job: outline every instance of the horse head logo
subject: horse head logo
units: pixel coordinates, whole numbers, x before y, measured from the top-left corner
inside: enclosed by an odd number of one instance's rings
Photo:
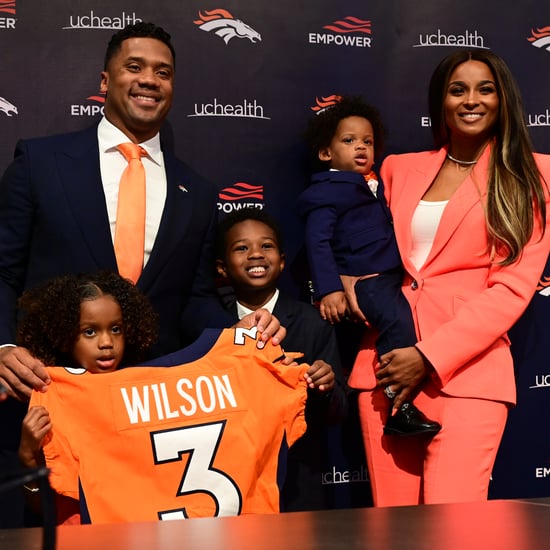
[[[532,29],[531,33],[531,37],[527,39],[533,46],[550,51],[550,25],[542,28]]]
[[[4,98],[0,97],[0,111],[3,111],[7,116],[11,116],[14,114],[18,114],[18,111],[16,106],[12,104]]]
[[[537,287],[536,290],[540,295],[545,296],[550,296],[550,276],[546,277],[546,276],[541,278]]]
[[[226,44],[233,38],[247,38],[253,43],[261,41],[261,35],[251,27],[239,19],[235,19],[231,13],[223,9],[218,9],[210,11],[199,12],[199,19],[193,22],[202,30],[209,32],[213,32],[218,36],[224,40]]]

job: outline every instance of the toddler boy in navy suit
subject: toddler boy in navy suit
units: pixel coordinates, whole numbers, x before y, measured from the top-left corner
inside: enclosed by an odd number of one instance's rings
[[[391,214],[384,198],[383,185],[372,170],[375,159],[381,153],[384,130],[379,112],[359,97],[342,97],[336,104],[315,115],[308,128],[307,135],[313,152],[326,170],[313,175],[311,184],[299,197],[298,207],[306,225],[306,245],[315,296],[320,302],[321,317],[333,323],[343,320],[348,309],[340,274],[361,277],[355,286],[358,304],[365,317],[378,331],[376,347],[379,357],[393,349],[414,346],[417,341],[410,306],[401,291],[403,272],[394,232]],[[395,413],[390,415],[384,429],[385,434],[401,435],[434,434],[441,429],[440,424],[429,419],[410,402],[405,402]],[[383,389],[391,402],[396,394],[389,386]]]

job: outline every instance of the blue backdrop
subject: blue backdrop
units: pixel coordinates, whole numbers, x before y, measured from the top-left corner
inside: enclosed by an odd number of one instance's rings
[[[211,1],[69,0],[0,0],[0,172],[9,164],[17,138],[57,133],[83,128],[101,116],[103,99],[98,90],[105,45],[114,31],[136,20],[154,21],[171,32],[177,53],[176,100],[165,131],[177,154],[219,187],[219,209],[222,214],[249,203],[264,207],[282,222],[287,244],[287,267],[283,287],[297,296],[307,298],[307,272],[303,263],[302,229],[295,210],[296,198],[308,180],[308,164],[301,133],[308,118],[336,94],[360,94],[380,108],[388,131],[386,153],[425,149],[432,146],[426,97],[428,79],[437,62],[455,47],[488,48],[503,56],[520,82],[532,137],[537,151],[550,154],[550,3],[538,1],[478,0],[425,0],[419,3],[408,0],[313,0],[272,2],[244,0]],[[512,333],[518,376],[518,407],[512,412],[493,476],[491,495],[498,498],[550,496],[550,425],[544,413],[550,408],[550,367],[546,350],[550,331],[550,266],[547,266],[531,307]],[[340,432],[334,435],[334,454],[323,479],[335,485],[337,505],[367,503],[368,486],[358,432],[353,422],[343,438]]]

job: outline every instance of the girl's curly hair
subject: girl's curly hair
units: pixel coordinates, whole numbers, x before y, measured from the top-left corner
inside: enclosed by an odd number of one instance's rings
[[[156,342],[158,335],[158,318],[147,297],[130,282],[114,272],[102,271],[97,273],[75,274],[58,277],[23,293],[19,300],[19,306],[22,316],[19,321],[16,340],[17,344],[26,347],[35,356],[48,365],[64,365],[72,363],[72,350],[79,334],[80,318],[80,304],[86,300],[92,300],[102,296],[112,296],[120,306],[123,320],[123,332],[125,340],[125,349],[123,364],[134,364],[143,360],[146,351]]]

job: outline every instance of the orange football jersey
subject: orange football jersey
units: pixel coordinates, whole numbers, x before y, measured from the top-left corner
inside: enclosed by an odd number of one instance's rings
[[[308,365],[286,366],[281,364],[282,348],[268,344],[261,351],[256,348],[256,330],[228,329],[214,332],[219,336],[209,351],[197,360],[185,363],[185,349],[165,357],[168,365],[182,357],[182,363],[175,366],[140,366],[98,375],[79,369],[48,367],[52,381],[46,393],[33,392],[30,405],[43,405],[50,413],[54,430],[44,447],[52,487],[58,492],[77,499],[83,495],[91,523],[102,523],[235,515],[249,513],[271,513],[279,511],[279,490],[277,484],[278,456],[284,437],[290,446],[306,429],[304,415],[307,387],[304,377]]]

